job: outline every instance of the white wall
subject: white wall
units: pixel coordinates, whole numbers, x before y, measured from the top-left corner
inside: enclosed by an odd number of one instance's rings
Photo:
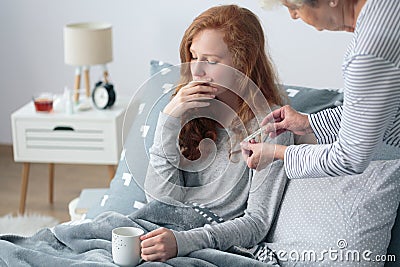
[[[149,60],[156,59],[179,64],[178,49],[181,37],[185,29],[196,15],[213,5],[233,3],[226,0],[201,1],[197,0],[148,0],[144,1],[124,0],[113,1],[107,0],[34,0],[1,0],[0,5],[0,58],[1,100],[0,111],[0,143],[12,143],[10,117],[11,113],[30,100],[34,91],[48,91],[61,94],[65,85],[73,87],[74,68],[63,63],[63,28],[66,23],[93,21],[110,22],[113,26],[114,61],[109,64],[110,75],[119,95],[131,95],[149,77]],[[350,34],[319,32],[299,21],[292,21],[284,8],[266,12],[260,8],[257,0],[239,0],[235,3],[249,8],[260,17],[265,29],[271,53],[280,73],[281,80],[288,84],[318,87],[342,87],[341,70],[341,63],[346,46],[351,38]],[[92,83],[100,78],[99,70],[94,69],[91,76]]]

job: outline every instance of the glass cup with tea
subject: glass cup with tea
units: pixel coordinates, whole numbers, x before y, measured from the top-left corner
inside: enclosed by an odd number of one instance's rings
[[[34,95],[33,98],[34,105],[37,112],[51,112],[53,111],[53,107],[54,95],[50,93],[39,93],[41,94]]]

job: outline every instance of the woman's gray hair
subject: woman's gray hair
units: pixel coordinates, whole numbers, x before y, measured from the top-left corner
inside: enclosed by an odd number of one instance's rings
[[[282,0],[259,0],[261,7],[265,9],[272,9],[272,8],[282,4]],[[303,5],[304,4],[311,4],[311,5],[315,4],[318,0],[285,0],[288,4],[292,4],[297,6],[299,7]]]

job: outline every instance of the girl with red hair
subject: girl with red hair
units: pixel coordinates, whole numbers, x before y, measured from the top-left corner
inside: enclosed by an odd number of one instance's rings
[[[247,135],[257,129],[261,119],[268,113],[265,109],[267,105],[274,109],[284,104],[284,98],[278,86],[276,74],[265,51],[265,37],[258,18],[249,10],[235,5],[227,5],[210,8],[198,16],[186,30],[182,39],[180,48],[181,66],[181,80],[171,100],[160,114],[155,135],[154,143],[150,150],[150,162],[145,183],[145,189],[148,199],[161,199],[166,196],[184,203],[195,203],[207,208],[220,217],[223,222],[186,231],[176,231],[160,228],[142,236],[142,258],[147,261],[163,261],[176,256],[184,256],[193,251],[208,248],[226,250],[232,246],[253,247],[264,239],[269,230],[280,203],[287,178],[283,170],[282,161],[276,161],[261,171],[251,171],[241,159],[240,141]],[[291,144],[293,140],[291,133],[287,133],[274,140],[280,144]]]

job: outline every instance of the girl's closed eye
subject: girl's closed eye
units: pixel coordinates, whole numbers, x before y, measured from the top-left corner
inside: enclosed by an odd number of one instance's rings
[[[195,60],[204,61],[210,64],[217,64],[218,62],[217,60],[211,59],[203,59],[199,60],[199,58],[193,55],[191,57],[191,61],[197,61]]]

